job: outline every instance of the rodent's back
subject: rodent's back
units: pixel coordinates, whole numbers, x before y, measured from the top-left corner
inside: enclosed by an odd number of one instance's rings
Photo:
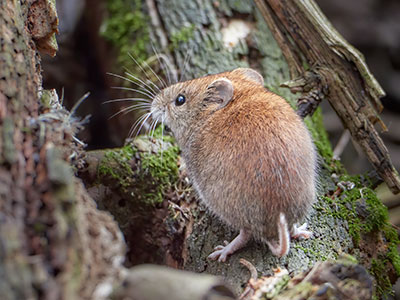
[[[275,238],[277,233],[276,223],[280,212],[284,213],[290,225],[298,221],[305,215],[315,196],[315,153],[310,136],[302,121],[284,99],[266,90],[262,86],[235,76],[230,78],[229,74],[225,76],[234,83],[234,97],[227,106],[214,112],[195,133],[184,155],[195,186],[212,211],[234,227],[251,229],[255,238],[262,239]]]

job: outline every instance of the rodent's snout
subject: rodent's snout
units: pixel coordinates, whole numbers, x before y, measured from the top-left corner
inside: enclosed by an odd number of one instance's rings
[[[150,112],[151,115],[153,119],[156,119],[160,121],[163,119],[164,119],[165,111],[161,109],[157,108],[157,107],[152,105]]]
[[[153,101],[151,105],[150,113],[153,119],[157,119],[157,120],[161,121],[165,119],[166,109],[160,105],[160,101],[158,101],[157,96]]]

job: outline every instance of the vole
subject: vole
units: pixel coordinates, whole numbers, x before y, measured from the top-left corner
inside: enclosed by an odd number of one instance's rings
[[[279,257],[287,255],[290,245],[290,238],[309,237],[312,233],[306,230],[306,224],[297,228],[296,223],[306,215],[316,196],[316,154],[312,139],[302,120],[284,99],[264,88],[263,77],[253,69],[241,68],[235,70],[177,83],[161,90],[152,101],[151,114],[166,124],[171,130],[181,150],[181,154],[186,164],[189,177],[196,192],[212,213],[236,230],[240,230],[240,234],[226,246],[217,246],[208,258],[224,262],[229,255],[246,245],[251,238],[267,243],[272,253]]]

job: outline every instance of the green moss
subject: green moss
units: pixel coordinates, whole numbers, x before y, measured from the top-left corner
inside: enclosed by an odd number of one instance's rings
[[[318,150],[321,155],[326,159],[332,159],[333,154],[331,145],[326,131],[323,122],[323,118],[320,106],[314,113],[311,118],[312,126],[306,119],[306,123],[310,130],[315,143]]]
[[[106,182],[105,178],[111,179],[110,187],[117,183],[117,190],[130,198],[141,207],[146,207],[149,205],[155,205],[162,202],[165,194],[178,179],[178,168],[177,164],[179,149],[173,142],[173,138],[169,136],[165,136],[161,137],[162,129],[160,126],[153,134],[153,139],[149,136],[139,136],[130,144],[122,148],[109,150],[105,154],[98,167],[98,177],[102,178],[101,182]]]
[[[297,284],[292,288],[283,292],[283,293],[275,297],[274,299],[278,300],[295,299],[311,299],[311,297],[315,291],[314,292],[314,287],[312,283],[309,281],[303,281],[298,284]]]
[[[167,148],[156,153],[144,152],[140,152],[141,170],[141,179],[146,181],[147,186],[151,186],[153,187],[150,193],[144,193],[144,197],[143,200],[148,203],[161,203],[163,200],[163,195],[178,179],[178,168],[177,163],[179,148],[171,143],[171,137],[168,136],[163,138],[163,145],[159,147],[163,147],[167,146]]]
[[[307,248],[303,247],[298,244],[295,244],[293,247],[301,250],[306,254],[310,253],[311,254],[315,257],[318,259],[316,260],[324,261],[328,259],[327,257],[317,250],[316,249],[318,249],[318,245],[316,245],[315,249],[310,248],[308,246]],[[312,264],[312,262],[309,263]]]
[[[330,143],[329,138],[324,126],[323,121],[323,117],[322,112],[320,106],[314,113],[311,117],[305,117],[304,121],[309,130],[314,141],[314,143],[317,149],[319,154],[323,157],[324,161],[324,166],[329,170],[333,168],[339,168],[343,169],[339,162],[335,162],[333,159],[332,147]]]
[[[388,213],[387,209],[378,198],[375,192],[368,186],[370,182],[366,176],[360,175],[352,176],[345,174],[340,177],[339,182],[351,182],[355,185],[352,189],[343,191],[338,197],[333,198],[325,196],[324,199],[325,203],[329,204],[330,209],[329,213],[336,217],[346,220],[349,227],[349,232],[356,247],[361,247],[360,243],[363,236],[369,234],[381,232],[383,236],[386,240],[387,250],[382,249],[380,253],[377,253],[375,258],[371,260],[369,270],[376,280],[376,296],[386,295],[391,292],[391,285],[388,273],[389,273],[388,264],[392,264],[398,276],[400,274],[400,256],[397,250],[399,242],[396,230],[388,223]]]
[[[323,121],[323,116],[320,106],[314,113],[311,117],[305,117],[304,121],[310,132],[313,139],[318,152],[323,159],[321,162],[323,167],[330,171],[332,173],[342,174],[346,172],[340,161],[333,159],[333,154],[332,147],[330,143],[329,138],[324,126]]]
[[[338,259],[337,258],[336,263],[342,264],[346,266],[357,265],[359,263],[357,259],[353,256],[349,254],[345,253],[342,253]]]
[[[398,276],[400,276],[400,256],[398,250],[398,246],[400,243],[397,232],[393,227],[388,224],[386,224],[384,230],[384,234],[387,241],[389,242],[388,247],[388,251],[387,256],[393,265],[395,269]]]
[[[376,281],[375,299],[379,299],[380,298],[376,295],[393,295],[392,285],[388,276],[387,275],[387,261],[384,259],[376,260],[378,259],[372,259],[371,263],[370,272],[374,277]]]
[[[53,98],[52,91],[50,90],[43,90],[41,95],[40,102],[44,108],[50,108],[51,106],[52,96]]]
[[[182,43],[186,43],[193,37],[195,29],[195,25],[191,24],[190,26],[184,27],[180,30],[177,32],[172,34],[170,38],[171,44],[171,50],[174,49],[178,48],[179,44]]]
[[[343,191],[341,195],[333,200],[329,197],[325,196],[324,201],[331,204],[332,209],[330,213],[334,216],[347,220],[349,228],[349,232],[353,239],[356,245],[358,245],[361,238],[361,234],[367,234],[375,230],[381,230],[387,224],[388,218],[388,213],[386,208],[377,197],[375,192],[369,188],[362,185],[359,176],[350,177],[349,175],[345,175],[340,178],[342,182],[347,181],[354,183],[355,187],[352,189],[347,191]]]
[[[118,63],[126,67],[133,65],[133,63],[128,54],[132,54],[139,62],[145,60],[147,57],[147,53],[146,49],[150,39],[148,31],[148,17],[143,13],[142,8],[143,3],[139,0],[107,0],[107,5],[108,17],[101,26],[100,33],[104,37],[110,42],[118,52]]]
[[[274,285],[273,289],[265,294],[266,299],[272,299],[275,297],[285,289],[289,282],[290,278],[290,276],[289,275],[285,275],[280,278],[279,282],[278,282]]]
[[[102,177],[106,177],[108,176],[118,181],[122,188],[127,187],[131,184],[130,180],[133,178],[134,173],[131,166],[130,161],[133,157],[136,151],[130,144],[125,147],[113,150],[110,150],[106,152],[98,167],[98,175]]]

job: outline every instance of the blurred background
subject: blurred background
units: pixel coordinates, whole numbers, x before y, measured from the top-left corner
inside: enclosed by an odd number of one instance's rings
[[[44,87],[48,89],[55,88],[59,95],[63,95],[64,105],[70,109],[87,91],[91,93],[79,108],[77,114],[82,116],[91,115],[91,119],[80,138],[92,149],[122,146],[127,135],[135,117],[129,114],[108,119],[121,107],[117,104],[102,104],[107,100],[118,98],[116,92],[109,87],[113,85],[113,77],[106,74],[113,71],[116,60],[110,45],[103,36],[104,30],[103,19],[107,0],[57,0],[57,8],[60,22],[58,40],[60,50],[55,58],[43,56],[43,69]],[[322,10],[340,33],[354,46],[364,54],[368,65],[386,92],[386,97],[382,99],[385,108],[382,117],[389,130],[382,134],[396,168],[400,171],[400,79],[400,0],[316,0]],[[365,172],[372,169],[362,152],[349,140],[340,158],[349,172],[353,174]],[[343,128],[335,113],[327,103],[323,103],[324,122],[334,148],[343,132]],[[392,195],[384,186],[378,188],[380,197],[390,209],[390,219],[393,224],[400,226],[400,197]]]

